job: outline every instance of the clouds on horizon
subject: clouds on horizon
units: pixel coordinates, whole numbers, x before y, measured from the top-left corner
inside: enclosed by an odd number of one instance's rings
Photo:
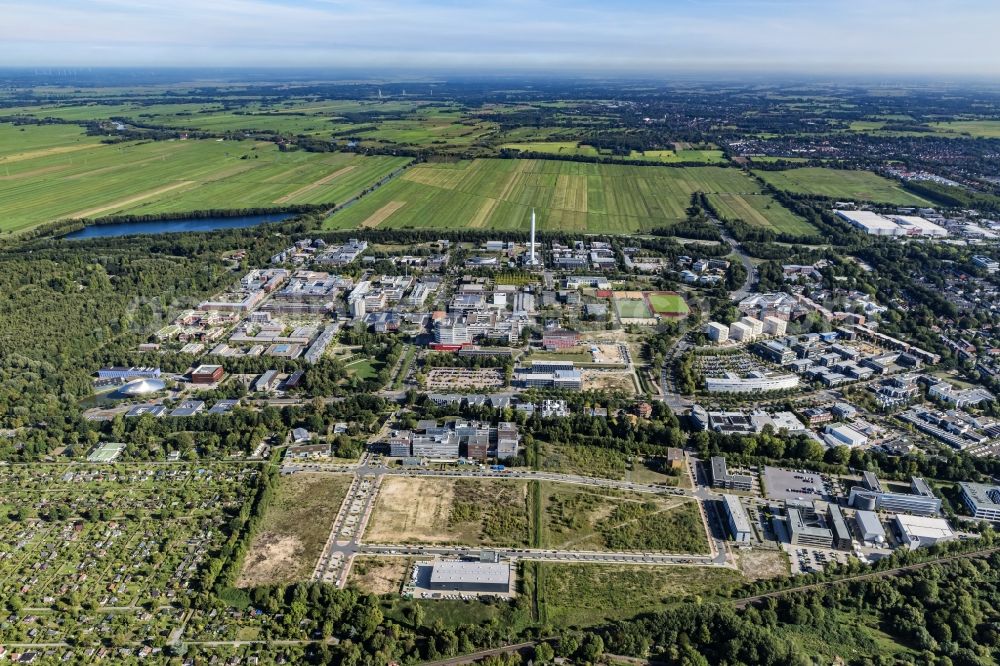
[[[673,71],[749,71],[990,76],[1000,72],[1000,52],[992,36],[1000,22],[1000,4],[983,0],[827,0],[622,0],[618,2],[493,0],[469,3],[454,0],[60,0],[5,0],[0,40],[4,45],[1,65],[16,66],[273,66],[492,71],[667,73]]]

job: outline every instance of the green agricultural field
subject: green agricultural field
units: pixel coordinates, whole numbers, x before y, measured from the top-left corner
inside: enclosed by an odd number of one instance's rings
[[[793,163],[804,163],[809,161],[809,158],[801,157],[789,157],[767,156],[756,156],[749,158],[751,162],[758,163],[772,163],[781,161],[785,161]]]
[[[817,230],[805,220],[784,207],[767,194],[714,194],[709,196],[710,202],[724,218],[741,220],[748,224],[781,233],[804,235],[815,234]]]
[[[4,175],[5,167],[13,163],[54,154],[73,152],[91,147],[99,143],[99,137],[87,136],[82,128],[74,125],[56,125],[18,126],[11,124],[0,124],[0,179]]]
[[[721,150],[703,150],[689,149],[676,151],[668,150],[632,151],[629,156],[614,155],[609,152],[602,152],[593,146],[573,141],[538,141],[536,142],[512,143],[502,144],[500,148],[532,153],[542,153],[566,156],[586,156],[595,157],[599,156],[613,159],[645,161],[655,163],[665,163],[699,162],[707,164],[717,164],[726,161]]]
[[[589,626],[658,610],[671,604],[691,600],[697,596],[724,596],[727,591],[746,581],[739,573],[729,569],[687,566],[672,566],[664,567],[585,564],[538,563],[536,576],[540,582],[540,602],[545,620],[557,626]]]
[[[380,226],[394,228],[480,228],[528,230],[532,207],[537,210],[540,230],[588,231],[610,233],[632,233],[672,224],[685,219],[692,192],[759,192],[759,186],[739,170],[719,167],[663,168],[547,160],[514,160],[480,159],[469,162],[421,164],[409,169],[404,175],[327,220],[326,228],[339,229]]]
[[[647,151],[642,152],[632,151],[628,159],[664,163],[692,163],[717,164],[725,162],[725,156],[721,150],[680,149],[675,151],[671,150]]]
[[[58,219],[95,218],[124,213],[138,214],[179,213],[205,209],[276,208],[297,204],[326,204],[345,200],[409,161],[405,158],[359,156],[345,153],[280,152],[272,143],[210,141],[171,141],[115,144],[65,143],[70,150],[59,151],[60,146],[38,149],[39,153],[20,160],[15,154],[0,159],[0,231],[18,231]]]
[[[541,141],[537,142],[515,143],[502,144],[499,148],[532,153],[541,153],[570,156],[597,156],[600,154],[597,149],[592,146],[572,141]]]
[[[956,121],[929,123],[936,131],[947,134],[966,134],[973,137],[980,138],[1000,138],[1000,120],[964,120],[960,121]]]
[[[899,184],[869,171],[853,170],[842,170],[814,167],[808,167],[781,171],[761,171],[755,173],[777,189],[799,194],[823,196],[835,199],[857,200],[898,205],[915,205],[926,206],[933,205],[929,201],[906,191]]]

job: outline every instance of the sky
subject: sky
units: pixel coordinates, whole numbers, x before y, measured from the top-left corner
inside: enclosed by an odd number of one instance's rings
[[[712,72],[921,75],[935,77],[1000,76],[1000,47],[996,34],[1000,21],[1000,3],[995,0],[415,0],[0,0],[0,66],[312,67],[391,71],[569,74],[653,74]]]

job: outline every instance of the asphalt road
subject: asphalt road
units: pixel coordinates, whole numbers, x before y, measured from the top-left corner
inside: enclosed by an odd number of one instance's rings
[[[713,218],[712,220],[718,227],[723,240],[731,246],[734,252],[738,254],[747,274],[744,284],[738,289],[730,293],[730,297],[735,301],[740,301],[747,297],[751,292],[752,285],[757,281],[757,272],[748,254],[746,254],[739,242],[731,236],[720,221]]]

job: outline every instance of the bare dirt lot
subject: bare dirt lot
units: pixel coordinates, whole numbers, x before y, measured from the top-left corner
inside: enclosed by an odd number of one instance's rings
[[[584,370],[583,375],[584,387],[588,390],[620,391],[630,395],[635,394],[635,387],[631,373],[625,372],[618,372],[598,370]]]
[[[739,569],[750,581],[773,578],[789,575],[789,564],[787,554],[780,550],[776,551],[755,549],[756,550],[741,550],[737,549],[737,558]]]
[[[249,550],[237,585],[242,587],[291,582],[308,579],[322,550],[351,481],[351,476],[341,475],[300,473],[282,477],[274,498],[264,517],[263,523]]]
[[[476,545],[521,545],[528,541],[527,483],[514,481],[424,478],[391,477],[384,480],[364,538],[367,543],[408,543]]]
[[[404,580],[412,568],[414,559],[403,557],[359,557],[355,558],[347,584],[367,593],[377,595],[399,593]]]

